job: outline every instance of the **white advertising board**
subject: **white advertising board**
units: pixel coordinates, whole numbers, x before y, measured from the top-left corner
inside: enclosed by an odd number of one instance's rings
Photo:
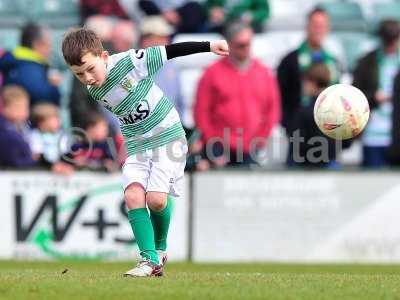
[[[197,262],[264,261],[291,262],[368,262],[381,263],[400,262],[400,176],[396,173],[378,172],[374,173],[290,172],[262,173],[236,172],[219,172],[215,173],[196,174],[194,181],[193,259]]]
[[[64,177],[44,172],[1,172],[0,179],[1,200],[0,205],[0,258],[42,258],[57,259],[66,258],[107,259],[112,260],[137,258],[137,247],[127,218],[120,175],[85,173],[77,173],[70,177]],[[174,205],[174,212],[168,241],[169,249],[169,257],[173,260],[187,260],[188,233],[187,229],[188,207],[187,200],[184,196],[175,200]]]

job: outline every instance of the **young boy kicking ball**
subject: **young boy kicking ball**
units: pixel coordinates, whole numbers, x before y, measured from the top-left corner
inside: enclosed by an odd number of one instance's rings
[[[230,54],[226,41],[198,42],[187,42],[128,51],[109,56],[104,50],[101,42],[94,32],[83,28],[68,31],[62,42],[62,50],[65,61],[78,79],[87,86],[91,96],[119,118],[121,130],[125,140],[128,157],[123,167],[125,201],[128,209],[128,217],[142,258],[135,268],[128,271],[123,275],[135,277],[161,276],[166,258],[166,243],[171,213],[171,196],[179,197],[179,186],[183,178],[187,148],[185,136],[178,114],[172,104],[155,84],[152,78],[168,59],[201,52],[211,52],[224,56]],[[150,211],[149,215],[146,204]]]

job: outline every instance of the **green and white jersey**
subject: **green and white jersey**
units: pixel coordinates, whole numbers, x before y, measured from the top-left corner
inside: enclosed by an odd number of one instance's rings
[[[160,69],[167,59],[164,45],[145,49],[131,50],[110,56],[107,63],[107,75],[106,80],[101,87],[87,86],[91,96],[119,118],[121,131],[125,139],[125,143],[128,155],[136,154],[147,150],[156,148],[167,144],[185,135],[179,116],[173,105],[163,94],[163,93],[154,82],[152,77]]]

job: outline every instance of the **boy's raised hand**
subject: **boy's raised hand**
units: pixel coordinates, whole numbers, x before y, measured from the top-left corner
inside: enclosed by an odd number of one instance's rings
[[[218,55],[224,56],[228,56],[229,54],[229,48],[228,44],[226,40],[219,40],[215,41],[211,41],[210,44],[210,51]]]

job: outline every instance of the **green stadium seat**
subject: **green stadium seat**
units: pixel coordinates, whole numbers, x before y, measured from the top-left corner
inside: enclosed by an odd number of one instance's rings
[[[392,2],[387,2],[375,3],[373,7],[373,9],[374,13],[371,21],[369,25],[370,30],[373,32],[378,28],[380,22],[385,19],[394,19],[400,21],[400,1],[390,1]]]
[[[53,28],[65,28],[79,24],[79,9],[78,0],[37,0],[30,4],[31,5],[31,9],[26,10],[26,19],[34,20],[47,25]]]
[[[375,17],[380,19],[389,18],[393,18],[399,20],[400,20],[400,1],[395,1],[397,2],[392,1],[394,2],[388,2],[376,3],[374,6],[374,13]]]
[[[331,34],[336,37],[341,43],[345,52],[347,71],[353,71],[359,58],[365,54],[370,51],[375,47],[377,43],[376,39],[367,33],[363,32],[335,32]]]
[[[17,2],[10,0],[0,0],[0,15],[2,16],[11,15],[15,15],[19,13],[19,7],[18,2]]]
[[[367,28],[367,24],[360,5],[358,3],[350,1],[327,1],[319,4],[319,5],[326,10],[330,17],[333,31],[365,31]]]
[[[14,29],[8,28],[2,28],[4,29],[0,29],[0,48],[2,49],[11,50],[15,48],[19,43],[20,35],[19,29],[15,28]]]
[[[0,27],[2,28],[6,27],[11,28],[19,26],[24,22],[24,19],[21,8],[20,3],[18,0],[0,0]]]
[[[58,30],[53,29],[51,32],[52,48],[50,60],[50,65],[55,68],[62,70],[66,70],[67,66],[64,61],[61,50],[61,44],[63,35],[66,31],[62,29]]]
[[[61,121],[62,125],[62,128],[69,128],[71,127],[71,123],[69,105],[69,99],[71,92],[73,76],[71,72],[69,70],[65,70],[61,72],[63,79],[63,80],[60,86],[59,87],[61,95],[60,112]]]

